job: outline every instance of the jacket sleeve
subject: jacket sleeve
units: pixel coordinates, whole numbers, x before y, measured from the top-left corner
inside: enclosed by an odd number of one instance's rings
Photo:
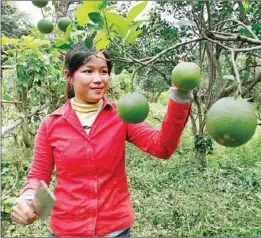
[[[179,144],[180,138],[184,128],[187,122],[188,118],[190,112],[191,104],[182,104],[170,99],[169,100],[167,112],[163,120],[160,130],[155,130],[145,123],[133,124],[127,124],[127,140],[134,144],[142,150],[156,157],[163,159],[168,159],[175,151]]]
[[[19,192],[22,196],[27,194],[31,194],[31,195],[35,194],[35,192],[37,188],[40,181],[40,180],[44,180],[48,186],[51,180],[51,177],[54,166],[53,156],[52,153],[52,149],[48,141],[48,136],[46,124],[46,118],[45,118],[42,123],[37,133],[35,141],[33,156],[32,162],[30,168],[24,188]]]

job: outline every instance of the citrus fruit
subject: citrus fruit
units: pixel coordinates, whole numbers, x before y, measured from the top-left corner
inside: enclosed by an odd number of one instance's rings
[[[207,114],[207,119],[206,124],[208,132],[213,138],[216,142],[222,145],[229,147],[236,147],[241,145],[245,143],[254,135],[257,125],[257,118],[253,106],[245,100],[241,98],[236,99],[232,97],[226,97],[221,99],[214,103],[210,109]]]
[[[58,28],[62,31],[65,32],[66,32],[67,27],[70,25],[71,21],[71,19],[67,17],[63,17],[59,19],[57,23]]]
[[[118,101],[117,106],[117,112],[119,116],[124,122],[129,123],[135,123],[133,124],[139,123],[145,120],[148,115],[149,111],[149,105],[146,98],[142,95],[136,92],[131,92],[133,93],[127,93],[122,95]]]
[[[34,4],[32,5],[36,5],[34,6],[41,8],[45,7],[48,3],[48,1],[35,0],[31,2]]]
[[[173,84],[179,89],[183,91],[189,91],[195,88],[199,85],[200,81],[200,67],[196,64],[193,62],[181,62],[175,66],[172,72],[172,76],[171,76]]]
[[[38,29],[41,33],[48,34],[52,32],[54,28],[54,26],[51,20],[46,18],[42,18],[42,19],[38,21],[37,26]]]
[[[128,73],[133,73],[133,69],[131,68],[129,68],[127,69]]]

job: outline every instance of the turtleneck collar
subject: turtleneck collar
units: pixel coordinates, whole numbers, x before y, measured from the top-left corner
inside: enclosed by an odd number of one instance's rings
[[[76,111],[77,112],[83,113],[87,113],[97,111],[101,108],[103,99],[98,102],[94,104],[83,104],[75,102],[75,98],[73,98],[72,97],[71,102],[72,109]]]

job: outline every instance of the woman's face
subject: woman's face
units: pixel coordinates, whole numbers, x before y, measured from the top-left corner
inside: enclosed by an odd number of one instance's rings
[[[86,104],[91,103],[96,103],[102,99],[108,87],[109,77],[108,69],[105,56],[101,53],[97,55],[90,56],[85,64],[80,66],[72,75],[67,75],[67,79],[69,83],[73,85],[74,90],[75,94],[75,101],[78,103],[82,103]]]

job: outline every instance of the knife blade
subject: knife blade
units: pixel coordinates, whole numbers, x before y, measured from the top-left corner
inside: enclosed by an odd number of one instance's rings
[[[41,220],[43,220],[48,217],[48,216],[54,205],[56,200],[56,198],[51,190],[50,190],[45,182],[46,181],[41,180],[39,183],[35,196],[32,201],[31,205],[31,209],[37,214]]]

